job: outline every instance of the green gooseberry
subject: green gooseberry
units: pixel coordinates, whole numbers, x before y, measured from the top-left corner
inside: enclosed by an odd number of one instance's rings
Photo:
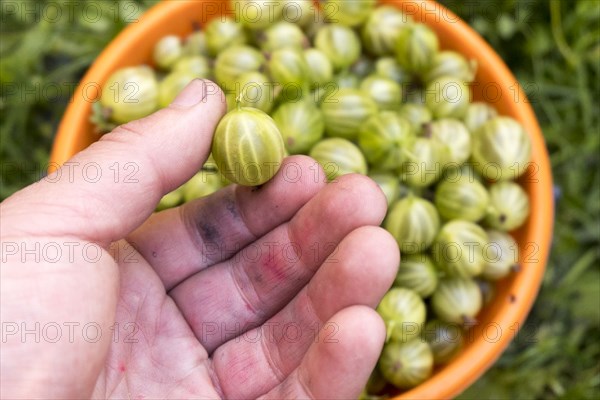
[[[363,43],[367,51],[376,56],[393,55],[395,50],[395,45],[400,35],[401,29],[412,22],[412,18],[401,12],[397,7],[384,5],[376,8],[371,14],[363,26],[361,32]]]
[[[368,94],[375,102],[380,110],[392,110],[396,111],[400,106],[402,99],[402,93],[401,86],[394,81],[393,80],[376,75],[370,75],[363,80],[359,89]]]
[[[385,345],[379,360],[378,366],[384,377],[395,386],[402,389],[408,389],[419,385],[430,377],[433,369],[434,361],[432,352],[428,344],[420,339],[416,338],[406,343],[390,342]]]
[[[330,18],[331,22],[350,27],[355,27],[362,24],[369,17],[376,5],[377,1],[373,0],[347,1],[348,0],[326,0],[324,6],[323,5],[325,11]]]
[[[377,75],[390,79],[401,85],[406,83],[410,81],[410,76],[400,65],[395,58],[391,57],[384,57],[378,59],[375,63],[374,68]]]
[[[187,72],[182,72],[174,71],[169,74],[161,81],[159,83],[158,104],[160,108],[167,107],[184,88],[195,78],[194,74]]]
[[[485,262],[484,250],[488,242],[488,237],[485,231],[478,225],[472,222],[461,220],[451,220],[443,225],[435,239],[432,248],[432,252],[434,261],[448,276],[466,278],[474,277],[482,273]]]
[[[386,197],[388,208],[399,196],[400,184],[398,178],[393,174],[386,172],[371,172],[368,176],[374,181],[375,181],[382,191]]]
[[[270,52],[287,47],[291,47],[301,49],[307,47],[309,42],[307,37],[298,25],[284,21],[278,21],[263,32],[259,33],[258,42],[260,47],[263,52]]]
[[[396,58],[402,67],[411,72],[421,74],[428,70],[432,64],[433,60],[439,49],[439,41],[434,31],[426,25],[421,23],[412,23],[402,27],[395,41],[395,52]]]
[[[193,56],[184,56],[174,63],[172,70],[174,72],[190,73],[191,74],[198,78],[211,78],[212,70],[209,61],[206,57],[199,55],[195,55]]]
[[[266,113],[270,112],[274,103],[274,93],[271,92],[272,87],[270,86],[268,77],[263,73],[255,71],[251,71],[240,75],[238,79],[239,86],[238,93],[240,106],[245,107],[251,107],[256,108]]]
[[[444,118],[430,122],[423,125],[423,134],[441,142],[446,148],[447,162],[457,166],[461,165],[468,160],[471,154],[471,146],[472,148],[471,136],[465,125],[459,120],[451,118]]]
[[[174,35],[168,35],[159,40],[154,47],[153,52],[153,59],[155,63],[159,68],[167,70],[171,68],[174,63],[183,55],[183,47],[181,38]]]
[[[431,112],[425,105],[413,103],[407,103],[402,105],[399,111],[399,115],[405,119],[410,123],[413,128],[414,132],[421,132],[424,124],[426,124],[432,121],[433,117]]]
[[[184,202],[189,202],[195,199],[207,196],[217,191],[222,187],[222,183],[220,173],[215,170],[211,171],[203,169],[197,173],[187,182],[181,187],[181,191]]]
[[[516,183],[508,181],[504,181],[493,184],[489,187],[490,205],[487,211],[484,221],[486,225],[494,229],[505,231],[511,231],[521,227],[529,215],[530,211],[530,202],[527,194],[521,186]]]
[[[209,53],[206,38],[206,33],[203,31],[195,31],[187,36],[184,41],[182,50],[183,52],[183,56],[203,56],[208,57]]]
[[[236,21],[240,22],[244,27],[250,30],[264,30],[282,18],[282,5],[284,4],[279,1],[261,0],[232,0],[231,5]]]
[[[405,158],[405,152],[411,145],[416,138],[413,132],[409,122],[404,119],[394,112],[390,111],[384,111],[372,116],[361,125],[358,136],[358,143],[369,163],[383,170],[391,170],[399,168]]]
[[[179,188],[171,192],[170,192],[163,196],[156,207],[156,211],[160,211],[175,207],[181,204],[183,200],[182,192]]]
[[[304,51],[304,57],[306,61],[308,69],[308,74],[310,85],[313,87],[318,87],[332,81],[333,77],[333,67],[330,60],[322,51],[315,48],[309,48]]]
[[[303,99],[305,100],[294,102],[289,102],[281,104],[272,115],[272,116],[282,135],[286,149],[292,154],[307,153],[323,136],[325,127],[322,113],[310,99]]]
[[[270,56],[267,65],[269,73],[273,81],[280,86],[293,85],[301,87],[308,86],[309,80],[309,69],[302,50],[288,47],[273,51]]]
[[[326,174],[328,181],[332,181],[340,176],[351,173],[356,173],[366,175],[368,171],[366,160],[358,147],[348,140],[340,138],[328,138],[320,141],[310,150],[309,156],[316,160],[323,168]]]
[[[417,137],[410,147],[404,151],[405,157],[401,164],[400,173],[401,180],[410,186],[420,188],[428,187],[437,182],[442,175],[447,162],[447,150],[439,141],[426,137]]]
[[[444,365],[451,361],[461,350],[464,344],[464,338],[462,330],[459,325],[442,321],[437,319],[434,319],[427,322],[421,334],[422,338],[428,343],[432,351],[435,365]]]
[[[443,76],[448,76],[464,82],[471,82],[475,79],[476,66],[474,60],[468,61],[462,54],[452,51],[441,51],[435,55],[431,65],[423,77],[425,82],[431,82]]]
[[[478,180],[472,179],[465,175],[460,174],[457,179],[444,179],[436,186],[434,202],[442,218],[449,220],[460,219],[472,222],[476,222],[482,219],[486,214],[490,201],[488,193],[486,189]]]
[[[437,211],[433,204],[429,201],[411,194],[397,201],[390,208],[388,214],[384,222],[384,227],[396,240],[402,253],[405,254],[413,254],[425,251],[433,242],[440,228],[440,219]]]
[[[154,70],[147,66],[141,66],[137,67],[128,67],[117,70],[109,77],[103,88],[100,100],[101,107],[106,110],[110,120],[118,124],[122,124],[147,116],[158,109],[158,84]]]
[[[386,293],[377,307],[377,311],[385,322],[387,329],[387,339],[399,342],[406,342],[419,336],[420,331],[426,319],[426,306],[422,299],[415,291],[405,288],[392,288]]]
[[[239,77],[246,72],[257,71],[265,64],[265,57],[257,50],[249,46],[241,45],[237,45],[228,47],[219,54],[216,60],[214,71],[217,82],[224,90],[228,90],[236,85]]]
[[[443,321],[468,327],[476,322],[475,317],[482,308],[482,294],[477,284],[473,279],[454,277],[440,280],[437,288],[431,298],[431,306],[434,313]]]
[[[407,288],[412,290],[418,294],[423,298],[429,297],[436,289],[438,282],[438,271],[429,255],[425,254],[414,254],[405,256],[402,259],[401,264],[394,282],[394,286]]]
[[[225,115],[218,124],[213,138],[212,149],[212,154],[220,172],[230,181],[246,186],[256,186],[261,185],[271,179],[278,171],[284,157],[284,146],[281,134],[273,120],[265,113],[257,109],[248,107],[238,107]]]
[[[491,119],[495,118],[498,114],[497,110],[493,107],[486,103],[482,102],[473,102],[468,106],[464,116],[463,117],[463,121],[465,125],[471,134],[475,133],[483,124]]]
[[[498,280],[504,278],[512,271],[516,271],[519,269],[518,258],[518,245],[511,235],[505,232],[494,230],[487,231],[489,243],[484,252],[485,261],[486,260],[481,277],[488,280]]]
[[[378,112],[377,104],[361,90],[345,88],[333,93],[322,101],[321,108],[324,118],[326,134],[330,136],[335,136],[351,140],[356,138],[363,123]]]
[[[348,68],[358,60],[361,54],[361,44],[358,35],[351,29],[347,27],[339,25],[326,24],[317,32],[314,43],[316,48],[322,51],[330,59],[335,71],[337,71]]]
[[[242,26],[231,18],[229,17],[217,17],[208,22],[205,29],[206,39],[206,44],[209,54],[214,57],[230,46],[241,45],[245,44],[247,42],[247,38]]]
[[[522,175],[529,165],[531,154],[531,139],[520,123],[510,117],[500,116],[487,121],[474,133],[472,159],[477,170],[487,179],[497,181],[515,179]]]
[[[425,89],[425,103],[432,112],[435,119],[444,118],[454,118],[461,119],[465,114],[470,101],[470,89],[464,82],[455,78],[446,76],[442,76],[430,82]]]

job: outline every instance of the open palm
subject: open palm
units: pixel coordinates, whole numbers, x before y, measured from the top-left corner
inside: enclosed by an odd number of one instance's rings
[[[158,214],[151,213],[161,196],[186,181],[208,156],[213,129],[225,110],[220,91],[211,83],[198,80],[191,83],[170,107],[144,119],[122,126],[70,160],[71,175],[64,169],[7,199],[1,206],[2,230],[2,312],[1,393],[3,398],[258,398],[352,398],[358,395],[377,359],[386,334],[382,322],[372,309],[392,283],[400,258],[394,240],[378,226],[386,212],[385,198],[372,181],[352,174],[326,186],[323,172],[309,157],[288,157],[275,177],[261,188],[230,186],[210,196]],[[90,162],[101,174],[90,179]]]

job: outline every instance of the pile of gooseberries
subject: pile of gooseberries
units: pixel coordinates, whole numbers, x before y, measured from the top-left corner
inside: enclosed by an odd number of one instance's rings
[[[93,119],[101,130],[136,119],[167,106],[193,78],[213,79],[224,91],[228,110],[215,131],[210,159],[191,180],[163,198],[158,208],[164,209],[208,195],[230,183],[257,187],[273,177],[286,154],[308,154],[322,165],[330,182],[347,173],[367,174],[380,186],[388,201],[388,212],[382,226],[395,237],[404,259],[392,287],[376,309],[387,325],[387,342],[363,395],[379,395],[390,384],[403,390],[416,386],[430,377],[436,366],[448,363],[462,350],[465,331],[474,325],[478,314],[493,295],[493,283],[518,270],[518,246],[510,233],[525,224],[529,213],[529,197],[516,180],[526,172],[531,154],[530,137],[519,122],[483,102],[473,102],[469,85],[476,79],[476,64],[457,52],[441,49],[438,36],[431,28],[390,5],[377,5],[375,0],[351,1],[325,0],[323,9],[335,8],[336,12],[326,15],[308,1],[279,1],[271,2],[253,1],[259,13],[251,16],[242,13],[213,19],[187,37],[167,36],[155,43],[152,64],[119,69],[107,81],[100,102],[95,105]],[[293,21],[286,17],[285,9],[291,5],[301,10]]]

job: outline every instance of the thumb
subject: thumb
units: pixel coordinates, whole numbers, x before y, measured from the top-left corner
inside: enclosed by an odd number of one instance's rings
[[[153,211],[160,198],[186,181],[198,171],[208,156],[215,127],[225,111],[225,98],[218,86],[210,81],[197,79],[189,84],[177,97],[170,106],[142,119],[120,126],[69,160],[58,170],[5,200],[0,208],[0,215],[3,221],[3,234],[18,235],[65,235],[105,244],[122,238],[140,225]]]

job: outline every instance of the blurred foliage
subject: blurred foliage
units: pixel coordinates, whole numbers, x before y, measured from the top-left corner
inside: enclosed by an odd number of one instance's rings
[[[556,208],[555,237],[550,261],[538,299],[523,329],[529,340],[515,340],[492,368],[459,398],[467,399],[559,399],[600,398],[600,195],[600,115],[597,110],[600,99],[600,0],[521,0],[472,1],[442,0],[444,4],[468,22],[485,37],[506,62],[527,91],[543,130],[551,157],[555,182]],[[146,7],[157,1],[153,0],[112,0],[87,2],[67,0],[47,2],[21,0],[3,2],[0,29],[0,156],[2,167],[0,182],[0,200],[37,179],[44,170],[55,131],[76,83],[101,50],[127,23],[134,22]],[[55,9],[51,4],[58,4],[63,14],[58,18]]]
[[[71,0],[49,1],[27,0],[6,0],[0,7],[0,155],[2,171],[0,181],[0,199],[4,199],[13,192],[39,178],[46,170],[49,152],[57,126],[79,80],[87,68],[102,50],[128,23],[136,22],[145,8],[156,1],[109,0],[103,1],[79,1]]]

